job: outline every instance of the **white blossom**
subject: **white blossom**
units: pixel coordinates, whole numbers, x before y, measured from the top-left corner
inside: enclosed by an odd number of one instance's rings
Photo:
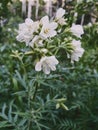
[[[62,25],[66,24],[64,17],[65,11],[63,8],[59,8],[56,13],[56,17],[55,18],[58,24]]]
[[[81,35],[84,34],[83,28],[82,25],[77,25],[73,24],[71,28],[70,29],[70,30],[73,34],[74,35],[80,38],[81,38]]]
[[[55,22],[49,22],[49,20],[48,16],[43,17],[40,22],[40,23],[42,26],[41,33],[40,31],[40,36],[44,39],[46,39],[50,37],[50,38],[55,36],[57,33],[55,29],[57,28],[57,23]]]
[[[72,44],[73,50],[70,57],[71,57],[71,62],[73,63],[75,61],[79,61],[79,58],[82,57],[83,53],[84,53],[84,49],[81,47],[81,43],[80,40],[76,41],[77,40],[73,40],[71,44]]]
[[[34,45],[35,44],[40,47],[43,46],[43,41],[40,36],[36,35],[37,36],[34,36],[32,40],[29,44],[29,47],[30,45],[33,49]]]
[[[93,0],[87,0],[87,4],[89,2],[93,2]]]
[[[36,32],[39,27],[39,26],[38,22],[34,22],[30,19],[28,17],[25,21],[25,23],[19,24],[18,37],[17,35],[16,39],[21,42],[25,42],[27,46],[28,45],[29,45],[30,42],[33,38],[33,33]]]
[[[80,4],[84,1],[82,0],[77,0],[77,3]]]
[[[56,56],[48,56],[50,57],[44,56],[46,57],[42,57],[40,61],[36,63],[38,64],[35,65],[35,70],[38,71],[44,70],[42,71],[46,74],[49,74],[51,70],[54,71],[56,70],[56,67],[55,66],[59,63],[58,60],[54,57]]]
[[[56,13],[56,18],[59,19],[63,17],[65,13],[65,10],[63,8],[59,8]]]
[[[19,24],[19,28],[18,35],[16,38],[18,41],[22,42],[26,42],[27,45],[29,42],[32,38],[32,35],[33,31],[32,33],[33,29],[32,30],[33,21],[31,19],[27,19],[26,18],[25,23]]]

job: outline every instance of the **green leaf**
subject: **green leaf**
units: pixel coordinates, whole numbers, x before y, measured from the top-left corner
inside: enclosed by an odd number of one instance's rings
[[[0,128],[8,127],[13,126],[7,122],[9,121],[1,121],[0,124]]]

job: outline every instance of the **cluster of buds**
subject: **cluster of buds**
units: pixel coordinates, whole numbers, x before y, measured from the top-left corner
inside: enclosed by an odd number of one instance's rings
[[[81,35],[84,33],[83,28],[81,25],[72,24],[72,25],[70,28],[69,26],[66,21],[67,21],[64,17],[65,13],[66,13],[64,9],[63,8],[59,8],[56,13],[55,17],[51,20],[50,20],[48,16],[46,16],[42,17],[39,21],[33,21],[32,19],[28,18],[25,20],[25,23],[19,24],[19,28],[17,37],[16,38],[18,41],[26,43],[26,46],[30,47],[33,51],[33,52],[38,53],[36,52],[40,53],[34,58],[37,59],[33,62],[37,62],[35,64],[35,70],[37,71],[41,71],[42,69],[45,74],[49,74],[51,70],[52,71],[55,71],[56,69],[56,65],[59,64],[58,57],[62,57],[62,54],[61,56],[59,55],[59,51],[61,48],[65,49],[67,56],[67,57],[71,59],[71,62],[78,61],[79,61],[79,59],[83,54],[84,50],[81,46]]]

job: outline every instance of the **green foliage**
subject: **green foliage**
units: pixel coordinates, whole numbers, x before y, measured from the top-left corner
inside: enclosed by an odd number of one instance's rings
[[[11,0],[0,0],[0,16],[4,17],[8,16],[9,10],[8,9],[8,5],[7,7],[8,3],[11,3],[13,1]]]
[[[77,128],[77,124],[71,120],[65,119],[67,120],[61,120],[59,125],[58,125],[57,129],[62,130],[71,130],[69,129],[76,130]]]

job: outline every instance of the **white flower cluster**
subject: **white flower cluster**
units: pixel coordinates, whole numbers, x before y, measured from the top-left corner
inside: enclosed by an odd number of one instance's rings
[[[51,50],[48,50],[48,48],[46,45],[47,42],[49,42],[49,43],[48,46],[52,46],[52,42],[51,42],[53,39],[54,38],[58,38],[59,34],[61,34],[62,28],[65,28],[65,32],[66,32],[66,28],[67,24],[65,18],[64,19],[65,11],[65,10],[61,8],[59,9],[58,9],[56,13],[55,18],[51,21],[48,16],[45,16],[38,21],[34,21],[28,18],[25,21],[25,23],[19,24],[18,37],[17,35],[16,39],[21,42],[25,42],[27,46],[30,46],[33,50],[36,48],[40,50],[43,50],[40,56],[42,58],[38,58],[36,63],[35,68],[36,71],[41,71],[42,69],[45,74],[49,74],[51,72],[49,71],[54,71],[56,70],[56,66],[59,62],[56,58],[54,53]],[[79,39],[78,41],[74,39],[73,38],[69,46],[72,46],[73,49],[72,49],[70,54],[69,55],[70,59],[71,57],[71,62],[78,61],[79,59],[83,54],[84,50],[81,46],[81,43]],[[70,35],[71,35],[80,39],[81,39],[81,35],[84,33],[83,28],[81,25],[77,25],[73,24],[69,29]],[[58,46],[54,44],[55,40],[54,40],[53,43],[54,47],[51,48],[55,48]],[[65,41],[63,39],[60,39],[61,44],[62,44],[62,40]],[[65,44],[67,44],[66,41]],[[47,53],[50,52],[51,51],[51,53]],[[61,30],[60,32],[58,31]],[[63,30],[64,32],[64,29]]]
[[[84,51],[85,50],[81,47],[81,43],[80,40],[76,41],[77,40],[73,40],[71,44],[72,44],[73,48],[74,48],[70,56],[69,56],[71,59],[72,64],[74,61],[79,61],[79,58],[83,55]]]

